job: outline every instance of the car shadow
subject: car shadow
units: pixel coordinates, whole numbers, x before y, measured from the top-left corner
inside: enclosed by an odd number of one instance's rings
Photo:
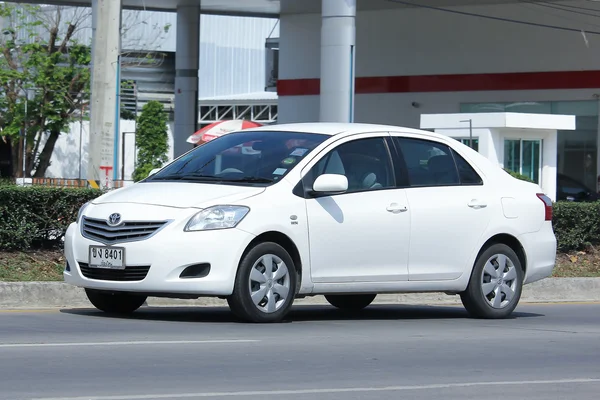
[[[327,305],[298,305],[294,306],[283,322],[287,323],[302,322],[361,321],[419,320],[460,319],[471,319],[464,308],[459,305],[427,306],[421,305],[396,305],[374,304],[363,310],[356,312],[343,311]],[[101,318],[174,322],[223,323],[241,323],[226,307],[192,306],[179,307],[145,306],[134,313],[129,315],[110,314],[93,309],[61,309],[61,313]],[[543,314],[515,311],[509,319],[518,319],[544,316]]]

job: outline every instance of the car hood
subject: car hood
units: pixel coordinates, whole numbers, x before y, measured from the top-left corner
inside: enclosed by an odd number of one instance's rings
[[[105,204],[118,203],[141,204],[180,208],[189,208],[193,207],[202,208],[218,202],[229,202],[238,201],[265,192],[265,187],[253,187],[233,185],[175,182],[143,182],[112,191],[101,196],[94,200],[92,204]]]

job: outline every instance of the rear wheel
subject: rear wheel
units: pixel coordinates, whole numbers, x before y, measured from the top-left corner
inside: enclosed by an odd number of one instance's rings
[[[365,308],[370,305],[375,298],[377,294],[358,294],[356,295],[326,295],[325,297],[328,302],[332,305],[338,308],[343,310],[354,311],[361,310]]]
[[[286,250],[278,244],[270,242],[264,242],[255,246],[245,255],[240,263],[234,286],[234,290],[228,301],[231,311],[242,320],[259,323],[272,322],[278,322],[282,320],[291,308],[295,297],[298,277],[293,260]]]
[[[466,309],[472,317],[478,318],[497,319],[509,317],[516,307],[521,297],[524,274],[521,263],[516,253],[508,246],[504,244],[494,244],[481,253],[476,262],[466,291],[461,294],[461,300]]]
[[[128,314],[132,313],[142,306],[148,297],[144,296],[127,293],[117,292],[112,292],[90,289],[85,289],[86,294],[91,303],[98,309],[107,313],[122,314]]]

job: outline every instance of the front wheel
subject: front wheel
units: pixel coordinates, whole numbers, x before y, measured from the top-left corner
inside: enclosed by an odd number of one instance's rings
[[[243,258],[239,266],[232,295],[227,299],[231,311],[242,320],[259,323],[270,322],[278,322],[282,320],[291,308],[295,297],[298,277],[293,260],[286,250],[278,244],[270,242],[263,242],[252,248]]]
[[[370,305],[375,298],[377,294],[359,294],[355,295],[326,295],[325,298],[331,305],[340,309],[350,311],[356,311],[361,310],[365,308]]]
[[[461,293],[461,301],[470,315],[475,318],[498,319],[509,317],[516,307],[521,297],[524,275],[521,263],[515,252],[508,246],[504,244],[495,244],[486,249],[478,258],[473,269],[469,284],[465,292]]]
[[[128,314],[132,313],[142,306],[148,297],[138,295],[120,292],[112,292],[90,289],[85,289],[86,294],[90,302],[98,309],[107,313],[122,314]]]

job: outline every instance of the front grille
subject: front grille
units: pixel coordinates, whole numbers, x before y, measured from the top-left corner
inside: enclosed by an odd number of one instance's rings
[[[116,281],[142,281],[148,274],[150,266],[130,266],[120,270],[96,268],[90,268],[89,264],[80,262],[79,266],[82,273],[86,278],[95,280]]]
[[[106,220],[83,217],[82,222],[82,235],[89,239],[98,241],[107,244],[112,244],[120,242],[126,242],[137,241],[146,239],[154,234],[165,225],[168,221],[134,221],[124,222],[117,226],[109,226]]]

